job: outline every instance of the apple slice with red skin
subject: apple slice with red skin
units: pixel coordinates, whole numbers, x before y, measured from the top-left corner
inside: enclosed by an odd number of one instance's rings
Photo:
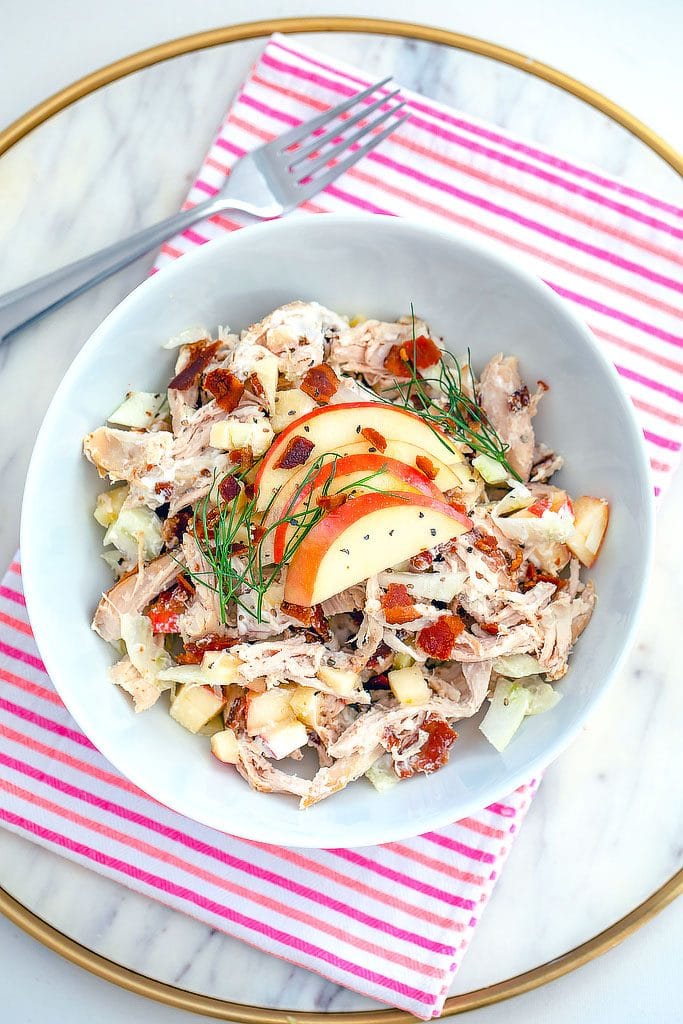
[[[286,601],[306,607],[318,604],[341,591],[436,545],[472,530],[472,520],[444,502],[418,493],[394,494],[373,492],[353,498],[324,516],[305,537],[292,557],[285,579],[284,597]]]
[[[328,494],[332,495],[353,484],[372,476],[370,483],[372,487],[384,492],[404,492],[420,493],[439,501],[443,500],[443,495],[435,485],[419,471],[397,460],[378,454],[360,453],[342,457],[324,465],[304,487],[294,489],[286,498],[283,506],[276,502],[282,511],[273,521],[294,517],[298,510],[305,508],[310,501],[310,508],[314,508],[323,487],[332,476]],[[272,534],[272,555],[275,562],[280,563],[284,556],[288,539],[296,529],[286,521],[281,521]]]
[[[581,562],[585,567],[591,567],[597,558],[604,540],[610,516],[610,507],[608,502],[604,499],[591,496],[581,496],[574,504],[575,522],[573,535],[567,540],[567,545],[572,552]]]
[[[379,402],[366,402],[322,406],[299,418],[283,430],[263,458],[254,482],[257,493],[257,508],[261,511],[266,508],[272,497],[287,480],[293,468],[299,465],[310,465],[322,453],[339,451],[340,446],[358,442],[362,430],[376,430],[387,442],[404,441],[418,448],[431,459],[437,459],[449,466],[463,462],[463,457],[453,441],[435,427],[426,423],[419,415],[401,407]],[[286,455],[290,446],[298,442],[306,450],[303,462],[286,465]]]

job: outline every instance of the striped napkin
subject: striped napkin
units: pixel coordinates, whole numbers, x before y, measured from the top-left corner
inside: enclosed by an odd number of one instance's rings
[[[339,984],[423,1018],[437,1016],[535,789],[535,780],[472,817],[411,841],[367,849],[316,851],[278,848],[236,839],[190,822],[152,800],[115,772],[71,720],[46,675],[26,615],[19,562],[13,563],[0,589],[0,819],[7,828],[270,953],[317,972]],[[665,487],[683,442],[682,338],[674,333],[683,312],[674,302],[680,290],[682,210],[587,167],[576,165],[431,101],[408,94],[411,119],[382,146],[295,215],[357,209],[386,214],[418,216],[496,241],[576,307],[618,368],[644,429],[657,494]],[[322,58],[285,38],[272,38],[221,127],[187,200],[188,207],[215,192],[242,153],[358,90],[369,80],[357,71]],[[241,226],[241,221],[220,215],[164,245],[156,269],[198,245]]]

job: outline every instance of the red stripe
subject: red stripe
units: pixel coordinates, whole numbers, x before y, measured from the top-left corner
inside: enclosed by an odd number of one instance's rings
[[[21,575],[21,564],[17,561],[10,562],[9,571],[15,574]]]
[[[617,346],[623,349],[634,353],[658,365],[679,373],[683,373],[683,364],[674,360],[661,355],[653,351],[646,346],[633,343],[591,324],[590,327],[593,333],[604,340]]]
[[[17,761],[0,752],[0,763],[76,799],[154,832],[245,874],[273,884],[371,927],[389,933],[410,943],[415,943],[435,952],[448,952],[448,948],[427,938],[406,931],[365,913],[317,890],[232,855],[226,849],[219,849],[136,811],[69,784],[64,780],[48,775],[32,765]],[[381,901],[383,895],[378,891],[375,898]]]
[[[38,657],[0,641],[0,653],[4,654],[8,657],[22,662],[42,672],[47,672],[43,663]]]
[[[25,678],[17,675],[3,668],[0,668],[0,679],[24,691],[56,705],[63,709],[64,705],[54,690],[48,689]]]
[[[4,598],[25,607],[26,603],[24,596],[19,592],[4,585],[0,585],[0,597]]]
[[[629,368],[624,367],[615,363],[615,367],[620,375],[641,384],[646,387],[664,394],[678,402],[683,403],[683,392],[669,386],[661,381],[654,380],[643,375]]]
[[[643,433],[646,439],[652,443],[658,446],[674,452],[679,452],[682,446],[681,442],[670,439],[654,433],[648,430],[643,430]]]
[[[475,902],[437,888],[395,870],[385,865],[363,856],[352,850],[346,849],[329,850],[330,853],[366,870],[396,882],[406,887],[412,888],[425,895],[465,910],[473,910],[477,907]]]
[[[438,860],[420,852],[412,846],[399,843],[388,843],[385,848],[397,854],[423,866],[463,882],[479,887],[485,884],[484,876],[460,870],[444,861]]]
[[[605,316],[615,319],[658,339],[683,349],[683,337],[678,336],[670,333],[593,299],[587,297],[548,281],[547,283],[561,296],[581,305],[591,309]]]
[[[89,749],[96,750],[93,744],[80,732],[69,728],[35,713],[26,708],[8,701],[0,697],[0,708],[17,717],[29,722],[57,735],[67,738]]]
[[[514,807],[496,802],[489,805],[486,810],[498,815],[511,818],[515,817],[517,812]]]
[[[27,623],[12,616],[6,614],[0,611],[0,622],[12,629],[23,634],[31,637],[33,636],[31,628]]]
[[[443,166],[534,203],[616,238],[629,243],[653,254],[677,263],[683,263],[683,258],[675,251],[658,245],[610,223],[597,221],[593,216],[508,181],[439,152],[433,147],[423,146],[397,131],[392,136],[393,143],[436,162]],[[446,141],[485,155],[502,163],[514,166],[520,162],[460,136],[412,114],[410,121],[411,128],[422,129]],[[329,109],[328,105],[321,103],[305,93],[286,88],[277,82],[272,82],[255,74],[251,81],[275,92],[295,99],[304,104],[317,110]],[[585,197],[585,190],[580,186],[567,183],[570,191],[575,191]],[[634,210],[636,219],[643,218],[647,224],[653,218]],[[551,181],[556,177],[541,171],[539,176]],[[612,201],[606,200],[606,206]],[[666,231],[669,225],[663,225]],[[622,204],[615,204],[616,209]],[[561,178],[553,183],[561,182]]]
[[[631,396],[631,400],[636,408],[660,418],[667,422],[671,423],[678,426],[683,426],[683,417],[669,412],[658,407],[645,402],[638,398]]]
[[[495,863],[496,859],[494,855],[486,851],[476,849],[440,833],[429,832],[424,834],[421,838],[447,849],[454,851],[474,860],[484,863],[491,864]]]
[[[658,460],[654,458],[650,458],[649,462],[652,469],[656,471],[663,472],[667,472],[671,470],[671,466]]]
[[[683,216],[683,209],[667,202],[633,188],[619,181],[604,177],[584,167],[574,165],[553,154],[538,149],[520,141],[499,134],[495,131],[457,117],[453,113],[438,106],[420,102],[415,96],[410,102],[415,108],[444,122],[505,146],[514,151],[523,153],[551,166],[568,171],[571,175],[584,178],[604,187],[632,197],[677,216]],[[337,75],[364,87],[369,84],[368,80],[316,60],[307,54],[291,48],[277,40],[270,40],[268,47],[275,47],[296,57],[311,65]]]
[[[7,822],[73,853],[143,883],[167,895],[171,895],[257,934],[265,935],[271,940],[332,965],[336,968],[425,1004],[432,1005],[435,997],[427,993],[340,958],[326,950],[251,918],[223,905],[208,899],[189,889],[175,884],[140,868],[48,829],[6,810],[0,809],[0,817]]]

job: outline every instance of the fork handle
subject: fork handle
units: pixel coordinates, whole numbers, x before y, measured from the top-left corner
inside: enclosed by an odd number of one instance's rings
[[[238,204],[217,202],[211,198],[189,210],[185,210],[99,251],[0,296],[0,342],[16,331],[36,321],[158,246],[164,241],[211,213]]]

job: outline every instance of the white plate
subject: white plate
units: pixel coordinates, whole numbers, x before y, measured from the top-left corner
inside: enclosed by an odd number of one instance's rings
[[[393,218],[327,215],[319,217],[298,216],[247,229],[203,247],[145,282],[110,314],[78,355],[53,399],[36,443],[26,485],[21,536],[25,590],[35,637],[55,686],[81,728],[112,763],[139,787],[184,815],[228,833],[281,845],[337,847],[382,843],[422,833],[459,818],[504,795],[550,762],[571,740],[611,681],[633,637],[651,559],[653,514],[649,473],[640,433],[615,373],[575,314],[545,286],[490,249],[448,232]],[[537,435],[567,458],[561,481],[573,495],[598,494],[611,501],[612,515],[607,540],[592,575],[600,598],[593,620],[578,644],[561,687],[564,698],[550,713],[527,720],[504,754],[497,753],[478,732],[477,719],[462,723],[449,766],[434,775],[408,780],[380,797],[364,781],[302,814],[292,798],[254,793],[236,773],[211,758],[206,738],[192,736],[176,724],[161,705],[135,716],[126,697],[105,679],[113,653],[88,627],[99,594],[112,582],[100,558],[101,534],[90,513],[101,482],[81,454],[81,438],[104,420],[127,390],[163,388],[171,375],[173,355],[160,349],[166,338],[189,326],[227,324],[238,330],[283,303],[296,298],[316,300],[341,312],[391,319],[414,307],[458,354],[469,346],[476,369],[499,351],[517,354],[529,383],[541,378],[552,387],[536,420]]]

